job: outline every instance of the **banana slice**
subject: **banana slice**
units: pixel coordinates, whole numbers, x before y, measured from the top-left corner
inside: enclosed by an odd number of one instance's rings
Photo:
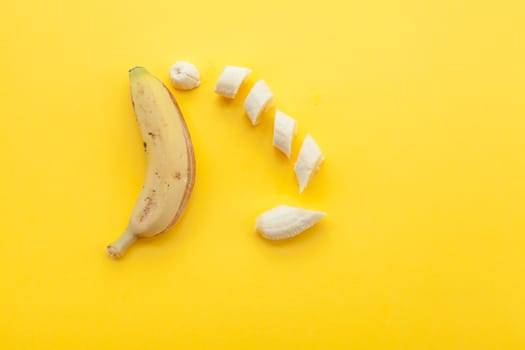
[[[310,210],[283,205],[277,207],[265,212],[259,216],[256,220],[255,230],[259,232],[265,239],[276,240],[289,238],[297,235],[311,227],[323,218],[326,214],[320,211]]]
[[[171,67],[170,72],[170,81],[174,88],[181,90],[190,90],[200,86],[200,75],[195,65],[191,63],[184,61],[178,61]]]
[[[248,117],[254,126],[259,123],[259,116],[273,105],[274,97],[273,93],[267,85],[264,80],[259,80],[253,86],[245,100],[244,104],[244,108],[246,112]]]
[[[310,179],[319,169],[321,164],[325,160],[321,150],[317,144],[309,134],[305,138],[302,145],[296,162],[294,168],[295,173],[298,180],[300,189],[299,192],[302,193],[306,187]]]
[[[273,146],[274,146],[284,153],[290,159],[293,138],[296,133],[296,121],[291,117],[279,110],[277,108],[275,112],[274,125]]]
[[[233,66],[228,65],[224,69],[219,78],[215,88],[214,92],[224,97],[232,99],[235,98],[238,91],[240,87],[246,78],[251,72],[251,69],[242,67]]]

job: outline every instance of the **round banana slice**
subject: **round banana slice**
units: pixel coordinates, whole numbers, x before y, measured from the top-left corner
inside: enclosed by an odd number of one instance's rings
[[[190,90],[200,86],[200,75],[195,65],[191,63],[184,61],[178,61],[171,67],[170,72],[170,81],[174,88],[181,90]]]

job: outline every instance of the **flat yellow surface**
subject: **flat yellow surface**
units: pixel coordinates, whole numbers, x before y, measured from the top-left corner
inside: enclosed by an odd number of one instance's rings
[[[463,349],[525,349],[525,6],[523,1],[430,0],[270,1],[46,1],[28,0],[3,3],[0,18],[0,162],[0,208],[2,227],[0,237],[0,349]],[[105,256],[105,246],[123,231],[143,181],[145,158],[129,95],[128,68],[141,64],[167,83],[169,67],[177,60],[190,60],[200,69],[203,85],[193,92],[174,92],[188,123],[197,156],[196,188],[182,220],[163,237],[137,243],[120,262]],[[263,77],[276,95],[276,106],[297,119],[299,130],[290,162],[272,147],[272,112],[254,129],[243,113],[242,102],[252,84]],[[252,230],[257,214],[282,203],[327,211],[327,217],[314,228],[293,240],[276,243],[265,241]],[[303,195],[299,195],[292,168],[302,139],[309,132],[324,150],[326,161]],[[255,70],[237,100],[227,103],[212,92],[216,81],[225,64],[248,66]]]

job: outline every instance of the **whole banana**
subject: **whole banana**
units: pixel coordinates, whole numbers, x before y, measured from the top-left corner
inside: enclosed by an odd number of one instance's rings
[[[110,256],[117,258],[123,255],[128,248],[139,238],[152,237],[166,231],[176,222],[183,212],[193,189],[195,178],[195,161],[192,143],[185,121],[176,101],[164,84],[152,75],[144,67],[135,67],[129,71],[132,101],[139,126],[146,154],[147,166],[144,185],[130,217],[127,227],[122,235],[113,243],[107,247],[107,251]]]

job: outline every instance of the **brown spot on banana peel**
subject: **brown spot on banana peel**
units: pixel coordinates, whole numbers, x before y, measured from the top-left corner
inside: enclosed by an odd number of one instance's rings
[[[156,203],[153,198],[148,196],[143,200],[147,203],[146,204],[139,219],[139,222],[142,222],[148,215],[151,211],[153,209],[156,207]]]

